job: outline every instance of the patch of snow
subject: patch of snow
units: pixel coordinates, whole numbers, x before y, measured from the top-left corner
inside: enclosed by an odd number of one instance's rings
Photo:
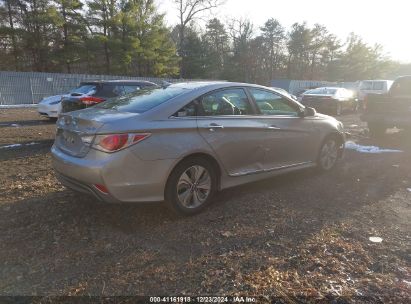
[[[374,243],[380,243],[384,240],[380,237],[369,237],[369,240]]]
[[[350,150],[354,150],[361,153],[368,153],[372,154],[387,153],[395,153],[404,152],[400,150],[388,149],[383,149],[379,147],[375,146],[366,146],[360,145],[354,142],[350,141],[349,141],[345,143],[345,148]]]
[[[407,188],[407,191],[410,192],[411,192],[411,188]]]
[[[0,149],[6,149],[18,147],[22,146],[22,144],[10,144],[12,145],[0,146]]]
[[[34,108],[38,106],[37,104],[20,104],[18,105],[0,105],[0,109],[19,108]]]
[[[9,126],[14,127],[20,127],[20,125],[18,124],[12,124]]]
[[[28,146],[37,145],[41,143],[31,142],[30,143],[22,144],[12,144],[10,145],[0,146],[0,149],[9,149],[16,148],[24,146]]]

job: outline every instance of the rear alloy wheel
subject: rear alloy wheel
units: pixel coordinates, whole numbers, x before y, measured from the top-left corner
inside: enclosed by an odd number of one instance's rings
[[[336,139],[332,137],[330,137],[325,141],[320,150],[318,161],[319,168],[323,171],[328,171],[334,168],[338,160],[339,152],[339,145]]]
[[[179,214],[190,215],[200,212],[211,200],[217,188],[217,180],[215,170],[209,162],[200,158],[193,158],[181,163],[175,168],[170,177],[166,187],[165,197],[166,201],[171,208]]]

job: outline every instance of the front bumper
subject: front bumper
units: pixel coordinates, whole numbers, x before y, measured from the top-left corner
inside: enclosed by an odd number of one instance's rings
[[[140,159],[129,149],[110,154],[91,149],[84,158],[77,158],[64,153],[53,144],[52,151],[52,163],[57,176],[61,183],[69,188],[79,192],[90,194],[102,201],[109,203],[132,202],[155,202],[164,200],[164,192],[165,186],[168,176],[176,161],[171,159],[166,160],[144,161]],[[110,193],[106,194],[100,191],[93,185],[105,185]]]
[[[42,104],[40,103],[37,108],[37,110],[41,116],[43,116],[53,118],[58,118],[59,115],[61,111],[61,104],[52,105],[46,104]]]

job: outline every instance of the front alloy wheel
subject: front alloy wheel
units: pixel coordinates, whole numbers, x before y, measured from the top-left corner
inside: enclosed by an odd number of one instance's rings
[[[336,164],[338,159],[339,147],[337,142],[335,138],[330,138],[323,144],[320,151],[319,160],[318,160],[320,168],[325,171],[331,170]]]

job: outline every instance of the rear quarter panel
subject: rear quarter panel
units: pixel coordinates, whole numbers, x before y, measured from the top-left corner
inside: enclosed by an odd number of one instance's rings
[[[150,137],[135,145],[131,148],[134,154],[141,159],[146,161],[169,159],[181,159],[188,155],[195,153],[204,153],[213,155],[212,150],[200,135],[197,128],[197,122],[195,118],[170,118],[168,119],[145,122],[139,122],[135,128],[129,128],[131,132],[151,133]]]

